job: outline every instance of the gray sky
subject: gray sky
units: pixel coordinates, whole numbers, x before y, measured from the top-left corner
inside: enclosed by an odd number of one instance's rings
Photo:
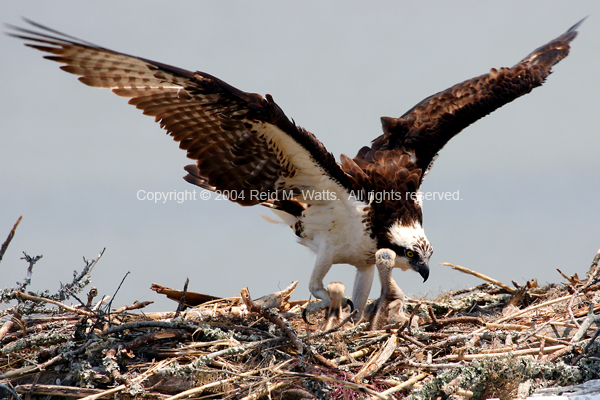
[[[460,201],[427,201],[424,207],[424,228],[434,248],[430,278],[424,285],[417,273],[394,271],[395,280],[409,294],[434,296],[440,291],[468,287],[482,282],[438,264],[445,261],[467,267],[508,283],[536,278],[541,284],[562,281],[556,269],[583,276],[600,245],[598,204],[600,169],[597,118],[600,107],[598,68],[600,61],[600,3],[596,1],[422,1],[418,2],[278,1],[120,1],[0,1],[2,22],[23,26],[22,16],[102,46],[192,70],[206,71],[245,91],[271,94],[289,117],[312,132],[339,158],[340,152],[351,156],[381,133],[379,116],[398,116],[425,97],[461,81],[488,72],[491,67],[512,66],[537,47],[558,36],[588,14],[568,58],[557,65],[546,84],[467,128],[444,148],[422,187],[423,191],[460,192]],[[32,290],[55,289],[83,267],[82,256],[94,259],[102,248],[108,248],[92,277],[101,294],[112,294],[127,271],[131,272],[113,305],[154,299],[154,310],[172,310],[176,305],[149,291],[152,282],[180,289],[188,276],[191,290],[218,296],[235,296],[246,285],[255,297],[279,290],[294,280],[300,281],[293,299],[308,298],[308,281],[315,257],[296,242],[290,228],[266,223],[259,215],[270,213],[261,207],[245,208],[227,201],[203,200],[157,204],[136,199],[138,190],[169,192],[195,189],[183,180],[186,155],[153,121],[108,91],[87,87],[12,37],[0,36],[0,113],[3,119],[0,137],[0,243],[21,214],[24,218],[0,266],[0,287],[11,286],[25,277],[26,263],[20,259],[23,249],[31,255],[45,255],[34,270]],[[354,267],[335,264],[324,283],[339,279],[350,288],[354,280]],[[378,297],[377,279],[370,296]]]

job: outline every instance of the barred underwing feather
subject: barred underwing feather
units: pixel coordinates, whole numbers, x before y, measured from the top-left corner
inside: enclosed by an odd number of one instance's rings
[[[129,103],[155,119],[186,151],[189,158],[197,160],[195,175],[188,180],[214,190],[235,190],[243,193],[232,200],[244,205],[254,205],[262,202],[250,198],[250,191],[276,192],[294,184],[289,178],[293,175],[316,190],[323,190],[330,186],[316,177],[324,175],[329,177],[338,190],[346,190],[351,186],[346,175],[320,142],[310,133],[292,123],[270,97],[243,92],[206,73],[189,71],[149,60],[120,53],[85,42],[34,23],[35,26],[53,34],[17,28],[18,34],[12,34],[29,42],[28,46],[50,54],[44,58],[63,64],[62,70],[80,76],[79,80],[89,86],[111,89],[117,95],[130,98]],[[286,146],[276,145],[272,136],[286,135],[294,140]],[[291,161],[288,153],[294,154],[295,161]],[[315,170],[306,174],[309,169]]]

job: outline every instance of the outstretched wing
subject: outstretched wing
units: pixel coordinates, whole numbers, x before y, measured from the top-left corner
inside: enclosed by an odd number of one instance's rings
[[[517,64],[511,68],[492,69],[489,73],[460,83],[421,101],[399,118],[381,117],[384,134],[374,140],[371,147],[363,147],[354,159],[359,165],[363,165],[374,159],[383,157],[382,152],[392,151],[408,154],[413,168],[420,175],[419,186],[440,149],[453,137],[469,125],[504,105],[529,92],[534,88],[540,86],[551,72],[551,67],[569,54],[570,42],[576,37],[578,28],[583,19],[562,35],[537,49]]]
[[[291,122],[268,94],[265,99],[260,95],[241,91],[217,78],[202,72],[193,72],[142,58],[119,53],[72,37],[29,21],[42,32],[11,26],[15,32],[9,35],[29,41],[28,46],[49,53],[45,58],[64,64],[60,69],[80,76],[79,80],[89,86],[111,89],[117,95],[130,98],[129,103],[151,116],[165,129],[196,164],[188,166],[186,180],[204,188],[230,194],[229,199],[243,205],[254,205],[279,196],[284,192],[298,195],[304,190],[329,191],[348,191],[351,187],[351,178],[343,172],[335,159],[314,135]],[[298,199],[310,203],[309,199]]]

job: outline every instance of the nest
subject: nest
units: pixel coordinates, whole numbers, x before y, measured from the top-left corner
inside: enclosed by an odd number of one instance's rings
[[[95,288],[84,290],[89,284],[91,271],[101,257],[86,262],[83,270],[55,294],[26,292],[33,266],[41,257],[23,257],[29,265],[26,281],[0,291],[1,300],[12,305],[0,314],[0,396],[33,399],[39,398],[250,399],[370,399],[525,398],[538,389],[578,384],[600,377],[600,346],[596,340],[600,332],[596,327],[600,283],[599,251],[585,279],[563,275],[565,283],[540,287],[533,281],[511,287],[461,267],[451,266],[488,281],[474,288],[444,293],[434,300],[406,299],[407,321],[386,326],[383,330],[370,331],[367,323],[347,327],[352,315],[325,332],[303,321],[301,314],[308,301],[288,301],[295,284],[282,291],[253,301],[246,288],[238,297],[224,299],[154,286],[154,290],[177,300],[177,311],[144,313],[146,302],[114,308],[108,299],[96,299]],[[0,261],[15,231],[0,249]],[[314,322],[324,318],[317,313],[309,317]],[[88,299],[78,298],[84,292]]]

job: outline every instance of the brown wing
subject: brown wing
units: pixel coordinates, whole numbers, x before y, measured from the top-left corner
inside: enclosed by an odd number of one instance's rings
[[[376,157],[376,152],[394,150],[408,154],[414,162],[413,169],[421,169],[419,185],[426,174],[439,150],[454,136],[469,125],[504,105],[529,92],[534,88],[540,86],[551,72],[551,67],[569,54],[570,42],[576,37],[578,28],[583,19],[562,35],[537,49],[512,68],[493,69],[487,74],[463,82],[423,100],[399,118],[382,117],[382,122],[384,134],[374,140],[371,147],[363,147],[354,160],[358,163],[368,161]]]
[[[153,61],[116,52],[80,40],[29,21],[33,25],[51,34],[13,27],[16,32],[9,35],[29,41],[28,46],[52,54],[44,57],[63,64],[60,69],[80,76],[79,80],[89,86],[111,89],[117,95],[131,98],[129,103],[142,110],[144,114],[152,116],[198,164],[185,167],[189,174],[185,179],[203,188],[229,193],[230,200],[246,205],[259,204],[283,191],[316,190],[347,190],[351,187],[350,178],[341,170],[335,159],[313,135],[291,122],[268,94],[265,99],[260,95],[241,91],[217,78],[202,72],[193,72]]]

